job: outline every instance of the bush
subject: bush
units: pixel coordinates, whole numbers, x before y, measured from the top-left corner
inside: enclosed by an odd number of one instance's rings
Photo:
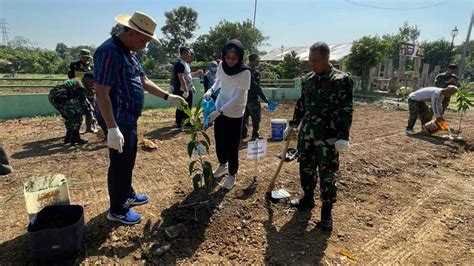
[[[413,92],[413,89],[409,87],[400,87],[400,88],[396,90],[396,94],[400,97],[401,97],[402,101],[406,100],[408,98],[409,94]]]

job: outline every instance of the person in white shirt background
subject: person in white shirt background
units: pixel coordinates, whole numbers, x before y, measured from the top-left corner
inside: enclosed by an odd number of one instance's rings
[[[247,95],[250,88],[251,75],[250,68],[243,63],[244,55],[243,46],[239,40],[234,39],[228,41],[225,45],[222,51],[222,62],[219,64],[216,75],[216,80],[213,86],[204,94],[204,98],[209,99],[216,90],[221,89],[216,101],[216,111],[210,114],[209,118],[210,122],[215,121],[214,131],[216,147],[216,151],[219,163],[213,174],[217,178],[228,175],[224,182],[223,187],[229,190],[233,188],[235,182],[239,164],[238,159],[238,154],[241,135],[243,117],[247,101]]]
[[[411,93],[408,99],[409,113],[408,124],[405,133],[408,135],[412,135],[417,133],[413,130],[413,128],[418,117],[420,119],[422,126],[431,121],[433,115],[439,120],[444,119],[443,116],[445,110],[443,108],[443,99],[446,97],[450,97],[457,91],[457,87],[453,85],[449,85],[447,88],[429,87],[423,88]],[[431,102],[431,111],[425,102],[429,101]]]

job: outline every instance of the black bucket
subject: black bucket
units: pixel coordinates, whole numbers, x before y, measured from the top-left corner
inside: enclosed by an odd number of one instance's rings
[[[83,239],[84,229],[84,211],[82,206],[76,205],[55,205],[45,207],[32,219],[27,228],[32,257],[36,259],[45,260],[58,260],[66,258],[72,255],[79,250]]]

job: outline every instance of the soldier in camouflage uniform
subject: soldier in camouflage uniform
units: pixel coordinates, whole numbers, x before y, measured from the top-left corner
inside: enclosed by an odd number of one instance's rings
[[[332,217],[331,213],[333,204],[336,200],[336,193],[335,174],[339,167],[339,153],[349,148],[349,133],[352,121],[353,105],[353,82],[348,74],[334,68],[329,62],[329,48],[327,44],[322,42],[318,42],[310,46],[309,61],[313,71],[307,74],[303,79],[301,95],[297,102],[293,117],[284,133],[285,140],[300,125],[298,137],[299,164],[301,185],[304,193],[302,198],[290,200],[291,205],[301,210],[314,208],[314,192],[318,176],[320,181],[320,198],[322,202],[320,228],[328,231],[332,230]]]
[[[258,65],[260,59],[257,54],[252,54],[248,56],[249,61],[249,65],[251,69],[251,80],[250,89],[248,93],[247,105],[245,110],[242,131],[242,139],[245,139],[248,135],[248,121],[250,116],[252,120],[252,139],[260,138],[259,133],[259,127],[261,119],[261,106],[258,97],[260,97],[264,102],[268,104],[269,102],[262,90],[260,83],[260,74],[256,68]]]
[[[447,68],[447,71],[443,73],[438,74],[435,79],[435,87],[443,88],[447,88],[449,85],[453,85],[459,88],[460,84],[456,75],[458,69],[457,65],[453,64],[449,64]],[[450,97],[445,97],[442,104],[443,106],[443,115],[445,110],[446,110],[448,106],[450,101]],[[431,113],[432,115],[432,111],[431,109]]]
[[[88,142],[80,138],[79,129],[82,122],[82,117],[85,112],[93,112],[93,107],[86,96],[88,90],[92,89],[94,82],[94,76],[90,73],[85,73],[81,81],[74,79],[70,79],[61,84],[54,87],[49,94],[49,100],[53,107],[58,110],[61,115],[65,120],[65,124],[67,132],[64,141],[65,144],[71,143],[72,144],[84,144]]]
[[[93,71],[92,58],[88,49],[80,49],[80,60],[71,63],[69,68],[68,75],[69,79],[76,78],[82,78],[85,73]],[[86,132],[90,132],[93,133],[97,132],[96,125],[96,121],[93,110],[92,112],[85,112],[86,121],[85,119],[86,127]],[[94,105],[95,103],[95,91],[93,87],[91,89],[87,89],[87,93],[86,96],[90,103]]]

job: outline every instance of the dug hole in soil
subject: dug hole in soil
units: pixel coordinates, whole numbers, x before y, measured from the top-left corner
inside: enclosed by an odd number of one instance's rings
[[[134,172],[133,183],[136,192],[150,194],[150,203],[134,208],[145,217],[140,224],[133,226],[119,226],[106,220],[106,212],[109,206],[107,184],[108,151],[105,143],[93,134],[82,134],[90,142],[83,146],[63,146],[64,126],[60,117],[51,117],[0,121],[0,142],[9,154],[14,173],[0,179],[0,201],[5,202],[29,179],[49,173],[62,173],[68,178],[71,203],[84,206],[86,228],[83,245],[74,263],[154,263],[179,264],[228,262],[238,264],[247,264],[388,263],[453,263],[470,264],[473,253],[473,186],[474,161],[472,156],[474,136],[474,115],[470,112],[463,120],[462,142],[447,141],[439,136],[419,136],[409,137],[404,134],[408,112],[393,105],[360,103],[356,104],[350,139],[351,149],[340,157],[341,163],[338,178],[338,200],[333,211],[334,229],[331,233],[323,233],[315,226],[319,219],[320,202],[311,212],[295,211],[283,203],[272,204],[265,201],[265,190],[280,160],[276,156],[283,147],[283,142],[268,142],[267,157],[260,159],[256,192],[248,197],[241,197],[241,191],[253,181],[255,162],[246,160],[246,146],[244,141],[240,153],[240,167],[235,188],[228,192],[219,185],[207,195],[203,192],[193,192],[192,180],[188,175],[189,158],[185,149],[190,137],[188,133],[170,131],[174,122],[174,109],[145,111],[139,122],[139,143],[144,138],[155,141],[159,147],[155,151],[139,148]],[[29,221],[21,191],[18,195],[0,206],[0,264],[24,264],[29,262],[26,228]],[[300,192],[298,164],[296,160],[284,164],[274,188],[284,188],[296,197]],[[270,118],[291,119],[295,102],[280,102],[275,113],[262,108],[261,136],[268,138],[271,134]],[[175,239],[166,239],[165,228],[181,223],[186,226]],[[448,111],[446,117],[448,124],[457,127],[459,113]],[[208,131],[212,141],[209,159],[216,166],[215,148],[212,128]]]

